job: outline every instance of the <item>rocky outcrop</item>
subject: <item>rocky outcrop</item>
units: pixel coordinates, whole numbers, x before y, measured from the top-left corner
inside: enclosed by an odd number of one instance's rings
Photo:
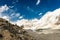
[[[4,19],[0,18],[0,40],[36,40],[29,34],[28,33],[28,32],[23,29],[23,26],[20,27],[16,25],[14,25],[10,23]]]

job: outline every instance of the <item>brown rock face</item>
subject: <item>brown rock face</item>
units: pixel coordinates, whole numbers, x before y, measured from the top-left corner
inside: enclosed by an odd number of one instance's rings
[[[23,27],[24,26],[20,27],[16,25],[14,25],[10,23],[4,19],[0,18],[0,40],[36,40],[34,39],[33,38],[32,36],[27,33],[29,32],[26,32],[23,28]]]

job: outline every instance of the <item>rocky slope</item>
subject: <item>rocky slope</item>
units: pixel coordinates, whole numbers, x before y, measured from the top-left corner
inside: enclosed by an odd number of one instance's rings
[[[34,32],[30,30],[28,30],[28,34],[29,34],[34,38],[36,38],[36,40],[60,40],[60,29],[55,29],[53,30],[45,30],[37,32]]]
[[[14,25],[10,23],[4,19],[0,18],[0,40],[36,40],[29,34],[28,33],[28,32],[23,29],[23,26],[20,27],[16,25]]]

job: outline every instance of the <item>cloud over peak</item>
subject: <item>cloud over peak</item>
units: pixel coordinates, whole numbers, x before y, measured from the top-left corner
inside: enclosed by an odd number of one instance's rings
[[[54,25],[59,22],[60,22],[59,18],[60,20],[60,8],[57,9],[53,11],[48,12],[39,20],[40,24],[39,22],[40,26],[41,27],[37,27],[37,29],[42,28],[47,28],[56,29],[60,28],[60,24],[58,25]]]
[[[42,29],[40,28],[45,29],[49,29],[47,28],[52,29],[59,29],[60,27],[60,26],[59,22],[60,24],[60,19],[59,21],[60,17],[60,8],[57,9],[53,11],[50,11],[46,12],[46,14],[40,19],[38,19],[29,20],[25,19],[19,20],[15,23],[20,26],[23,25],[25,26],[25,29],[33,29],[31,30]],[[59,24],[59,25],[57,25],[55,24]]]

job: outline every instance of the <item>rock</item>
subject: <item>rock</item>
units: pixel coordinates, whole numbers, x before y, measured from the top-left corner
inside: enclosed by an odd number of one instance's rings
[[[0,40],[35,40],[29,33],[28,35],[28,31],[27,33],[23,28],[24,27],[20,27],[16,25],[11,24],[11,23],[4,19],[0,18]]]

